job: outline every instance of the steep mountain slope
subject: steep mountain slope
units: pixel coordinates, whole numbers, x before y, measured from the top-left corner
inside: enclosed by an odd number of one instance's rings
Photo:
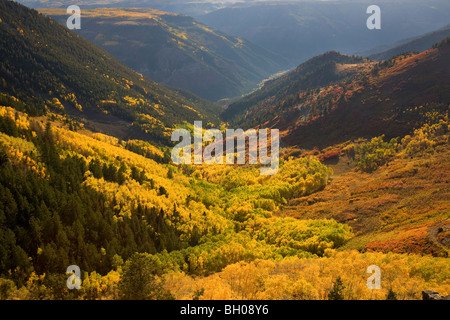
[[[0,0],[0,92],[11,94],[25,103],[25,109],[32,114],[38,114],[48,110],[65,112],[88,120],[110,132],[124,128],[123,137],[136,134],[141,137],[160,139],[167,139],[170,129],[174,124],[202,119],[206,122],[218,123],[217,107],[190,94],[185,95],[181,92],[172,90],[146,79],[141,75],[126,67],[104,51],[49,18],[43,16],[35,11],[9,1]]]
[[[291,118],[299,119],[298,113],[291,107],[289,112],[275,117],[271,122],[278,122],[278,126],[289,130],[286,134],[284,141],[290,144],[309,146],[325,146],[360,137],[371,137],[385,134],[387,138],[401,136],[410,133],[413,128],[420,124],[421,119],[419,107],[426,104],[434,103],[446,107],[450,102],[450,45],[448,41],[444,41],[439,47],[425,51],[419,54],[399,57],[376,64],[369,74],[361,74],[354,78],[352,82],[339,84],[328,89],[322,98],[330,101],[325,112],[314,112],[315,117],[308,121],[299,121],[296,125]],[[324,110],[324,107],[316,104],[319,110]],[[414,112],[408,112],[412,108]]]
[[[245,40],[223,34],[204,25],[187,16],[163,12],[151,9],[103,9],[82,10],[82,28],[77,33],[102,47],[126,65],[155,81],[173,87],[185,89],[211,101],[238,96],[251,91],[260,82],[272,74],[286,68],[288,64],[285,59]],[[65,25],[67,18],[66,10],[62,9],[39,10]]]
[[[445,107],[450,101],[450,46],[448,41],[443,41],[439,46],[419,54],[402,55],[390,60],[377,63],[369,62],[353,65],[330,65],[336,70],[357,69],[350,77],[334,83],[322,83],[320,87],[298,87],[290,95],[282,94],[290,91],[292,81],[284,81],[291,78],[294,74],[288,74],[273,82],[275,85],[279,83],[285,86],[270,92],[272,82],[253,94],[230,106],[230,111],[238,112],[233,122],[247,126],[259,126],[280,128],[283,142],[305,148],[324,147],[360,137],[371,137],[384,134],[388,137],[397,137],[408,133],[416,126],[420,124],[421,118],[418,113],[406,111],[428,103],[436,103]],[[329,75],[319,67],[317,71],[318,75]],[[305,65],[301,65],[297,70],[302,70]],[[308,73],[308,78],[315,74]],[[281,96],[275,93],[282,92]],[[310,60],[306,65],[315,60]]]
[[[450,24],[448,26],[433,32],[417,37],[410,39],[405,40],[386,46],[384,46],[370,50],[360,54],[361,55],[373,60],[384,60],[392,58],[396,55],[408,52],[421,52],[431,48],[433,44],[434,44],[447,37],[450,36]]]
[[[247,3],[238,4],[212,12],[197,18],[202,22],[226,33],[244,38],[267,49],[277,53],[289,59],[295,65],[324,52],[334,50],[349,54],[370,49],[376,46],[408,38],[436,30],[447,24],[450,10],[450,3],[445,0],[428,1],[410,0],[401,0],[393,2],[388,0],[383,0],[375,2],[366,0],[345,1],[282,1]],[[367,8],[375,3],[381,8],[381,30],[369,30],[366,26],[366,20],[369,16],[366,12]]]
[[[248,127],[262,123],[272,119],[273,115],[266,112],[269,108],[270,112],[277,113],[278,108],[282,109],[291,103],[295,100],[294,96],[300,92],[314,89],[329,85],[333,82],[346,78],[358,72],[363,68],[367,67],[367,61],[363,58],[344,55],[337,52],[327,52],[325,54],[315,57],[300,65],[295,70],[284,75],[279,78],[266,82],[263,87],[233,103],[223,112],[221,116],[225,121],[229,121],[237,125]]]

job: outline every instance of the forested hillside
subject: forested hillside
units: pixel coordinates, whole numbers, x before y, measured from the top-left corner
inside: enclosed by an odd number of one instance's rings
[[[158,154],[158,149],[147,143],[130,141],[126,142],[87,130],[71,131],[59,121],[45,117],[33,118],[8,106],[1,106],[1,160],[0,172],[2,204],[0,218],[2,222],[1,263],[0,273],[13,279],[18,286],[24,285],[32,272],[47,275],[44,282],[50,286],[62,276],[68,265],[77,264],[86,272],[105,274],[117,266],[117,262],[129,259],[137,252],[146,252],[164,260],[164,271],[179,270],[195,275],[203,275],[218,271],[230,263],[258,258],[277,259],[288,256],[323,254],[326,249],[341,246],[351,235],[350,229],[331,220],[301,221],[271,217],[271,213],[294,195],[309,194],[324,187],[328,183],[329,170],[316,159],[287,159],[281,166],[279,175],[271,177],[259,176],[258,168],[208,167],[176,167],[164,164],[131,151],[131,145],[146,147]]]
[[[168,89],[147,79],[118,62],[110,55],[51,19],[47,18],[35,11],[6,0],[1,0],[0,5],[0,42],[0,91],[14,96],[22,101],[27,106],[24,110],[33,115],[42,114],[47,110],[71,114],[88,120],[114,123],[120,121],[133,125],[137,130],[130,128],[124,136],[139,132],[147,133],[147,138],[167,141],[170,130],[175,124],[202,119],[206,122],[218,124],[218,107],[192,95]]]
[[[385,134],[388,139],[409,134],[423,123],[419,107],[429,105],[431,109],[435,108],[444,114],[450,101],[450,67],[448,63],[450,59],[450,46],[447,38],[443,40],[432,49],[416,54],[399,55],[391,59],[379,62],[368,72],[359,73],[349,80],[330,86],[318,94],[318,103],[313,102],[312,107],[316,107],[310,115],[310,121],[299,122],[290,127],[285,141],[292,144],[298,144],[323,146],[330,145],[361,137],[369,138]]]
[[[274,113],[272,109],[268,114],[265,109],[270,106],[274,105],[282,110],[296,102],[296,96],[301,92],[309,92],[328,85],[356,74],[369,66],[368,61],[360,57],[343,55],[337,52],[328,52],[311,59],[297,67],[296,69],[280,77],[270,81],[265,82],[264,86],[254,92],[231,104],[221,115],[223,120],[240,126],[251,127],[263,123],[271,119]]]
[[[277,213],[296,199],[311,195],[329,187],[332,171],[314,157],[287,158],[281,161],[279,173],[273,176],[260,176],[258,167],[210,166],[174,166],[162,163],[156,156],[162,152],[147,142],[127,141],[82,129],[73,132],[59,116],[34,117],[3,105],[0,110],[0,189],[1,205],[0,280],[2,298],[25,299],[146,299],[191,298],[214,299],[299,299],[326,299],[337,276],[341,276],[348,287],[344,294],[346,298],[385,298],[388,287],[374,295],[361,283],[366,265],[377,261],[395,280],[389,288],[404,298],[417,299],[422,289],[433,288],[444,294],[450,292],[448,258],[396,255],[350,251],[336,251],[356,236],[347,224],[318,215],[308,220],[299,220]],[[415,158],[415,152],[431,152],[436,144],[448,143],[448,118],[442,119],[439,123],[404,140],[401,148]],[[67,290],[65,270],[71,264],[77,264],[82,270],[82,290]],[[413,281],[416,286],[404,288],[399,275],[406,281]],[[423,149],[422,132],[427,132],[428,149]],[[398,264],[405,260],[404,272],[399,274]],[[348,269],[349,256],[352,262],[354,273]],[[446,251],[438,248],[435,255],[443,255]]]

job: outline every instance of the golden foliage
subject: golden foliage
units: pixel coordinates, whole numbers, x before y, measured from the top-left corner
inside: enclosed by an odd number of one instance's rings
[[[43,165],[38,162],[39,153],[34,144],[24,139],[16,137],[12,137],[0,132],[0,146],[3,146],[10,160],[16,167],[20,168],[25,171],[29,170],[41,177],[46,177],[46,171]]]
[[[0,106],[0,117],[9,118],[7,119],[13,120],[18,129],[22,129],[26,130],[30,128],[30,123],[27,115],[23,113],[19,112],[14,109],[10,107]],[[16,98],[15,101],[19,101]]]
[[[258,260],[249,263],[245,262],[240,262],[230,265],[220,272],[207,277],[199,277],[193,278],[187,275],[178,273],[170,273],[166,275],[166,288],[170,290],[177,299],[192,299],[193,293],[203,287],[204,292],[200,299],[267,299],[322,300],[326,299],[335,279],[340,276],[345,286],[343,293],[345,299],[385,299],[390,288],[397,294],[397,299],[421,299],[421,290],[436,290],[442,295],[450,295],[450,266],[447,258],[435,258],[430,256],[384,253],[361,253],[354,251],[331,252],[328,257],[316,258],[306,258],[290,257],[277,262]],[[365,272],[370,265],[378,265],[381,270],[381,289],[368,289],[367,280],[371,274]]]

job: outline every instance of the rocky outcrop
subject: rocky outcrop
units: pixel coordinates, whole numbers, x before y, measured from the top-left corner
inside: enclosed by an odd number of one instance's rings
[[[446,296],[441,296],[438,292],[431,290],[424,290],[426,291],[422,291],[422,294],[423,300],[450,300],[450,295]]]

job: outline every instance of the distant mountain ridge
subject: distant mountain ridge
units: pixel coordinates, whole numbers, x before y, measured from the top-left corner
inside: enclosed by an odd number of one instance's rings
[[[368,51],[359,54],[373,60],[384,60],[389,59],[399,54],[409,52],[421,52],[431,48],[433,44],[438,42],[446,37],[450,36],[450,24],[443,28],[411,39],[407,39],[402,41],[380,47],[372,49]]]
[[[367,50],[379,45],[390,43],[436,30],[449,22],[450,2],[446,0],[423,1],[417,0],[399,0],[395,1],[381,0],[374,2],[367,0],[307,1],[273,1],[237,4],[220,9],[196,18],[204,23],[229,34],[244,38],[267,49],[277,53],[288,59],[295,66],[307,60],[324,52],[334,50],[348,54],[353,54]],[[369,30],[366,25],[366,19],[370,16],[365,12],[369,6],[375,4],[381,8],[381,30]]]
[[[67,8],[69,5],[76,4],[85,9],[104,8],[150,8],[157,9],[162,11],[182,14],[186,14],[190,16],[194,16],[204,14],[218,9],[229,3],[237,2],[234,0],[222,0],[218,1],[204,0],[189,1],[191,0],[147,0],[79,0],[75,3],[71,0],[54,0],[50,1],[46,0],[18,0],[18,2],[35,9],[42,8]]]
[[[118,9],[100,8],[102,9],[82,9],[82,28],[77,33],[105,49],[123,63],[153,80],[172,87],[184,89],[211,101],[236,97],[251,91],[264,79],[288,67],[288,61],[280,56],[240,38],[224,34],[198,22],[191,17],[144,8]],[[65,24],[68,16],[65,9],[45,9],[39,11]]]

